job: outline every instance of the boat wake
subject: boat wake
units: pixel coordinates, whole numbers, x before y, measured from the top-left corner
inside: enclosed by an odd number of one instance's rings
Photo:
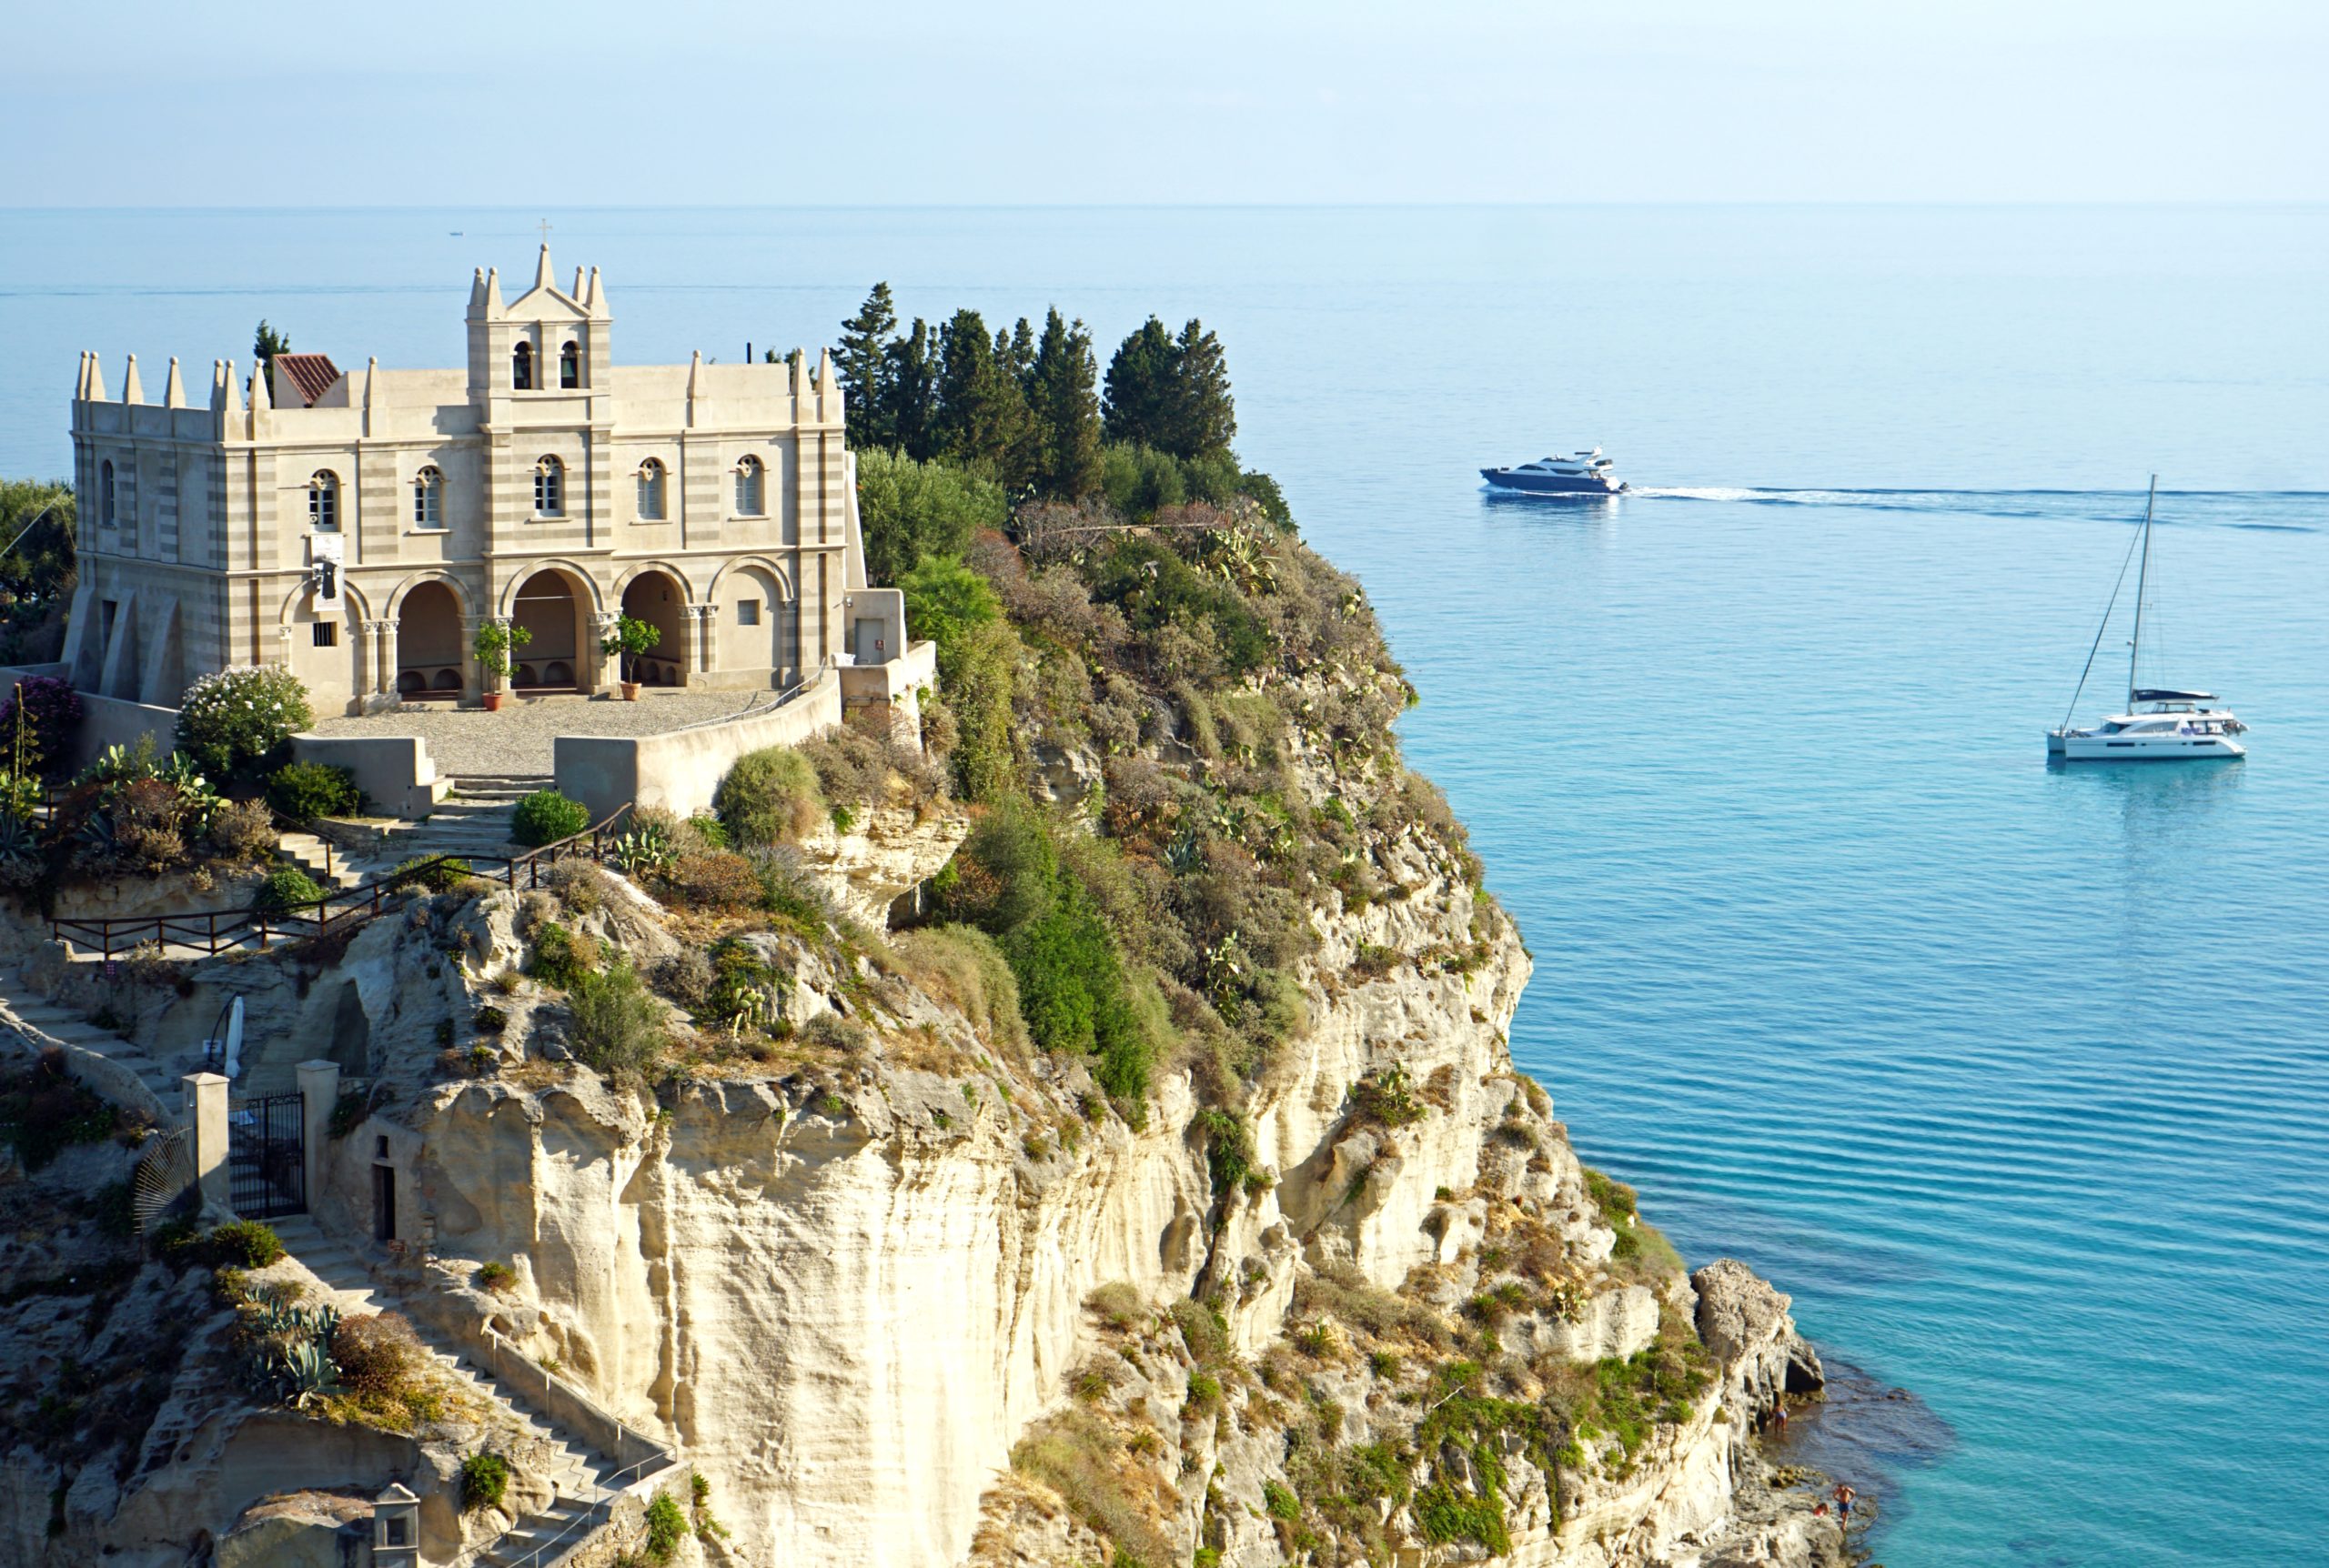
[[[1635,485],[1627,494],[1642,498],[1789,507],[1812,507],[1991,517],[2132,521],[2142,514],[2142,491],[1853,487],[1833,488]],[[2259,530],[2314,533],[2329,531],[2329,491],[2161,491],[2161,526],[2219,526]]]

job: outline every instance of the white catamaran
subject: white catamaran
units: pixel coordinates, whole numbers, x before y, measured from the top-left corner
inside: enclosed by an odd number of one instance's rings
[[[2121,573],[2063,723],[2047,735],[2048,759],[2067,761],[2121,761],[2228,759],[2243,757],[2246,749],[2235,738],[2247,729],[2231,711],[2214,707],[2215,696],[2206,691],[2139,686],[2137,666],[2142,646],[2144,599],[2148,586],[2157,479],[2153,475],[2140,536],[2130,547],[2131,555],[2139,545],[2141,555],[2130,656],[2126,709],[2082,729],[2069,725],[2108,626],[2127,563],[2123,559]]]

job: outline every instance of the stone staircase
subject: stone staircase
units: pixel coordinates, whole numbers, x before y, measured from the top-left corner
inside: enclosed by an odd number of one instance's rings
[[[501,1408],[509,1421],[551,1449],[546,1473],[557,1493],[547,1509],[520,1518],[490,1543],[459,1559],[463,1568],[543,1568],[583,1540],[592,1526],[586,1517],[599,1500],[640,1478],[623,1473],[619,1463],[580,1442],[485,1371],[441,1343],[426,1324],[413,1319],[414,1331],[439,1371],[462,1389]],[[298,1215],[271,1222],[287,1252],[319,1281],[343,1317],[397,1309],[397,1302],[376,1287],[359,1261],[341,1243],[324,1234],[309,1216]]]
[[[0,966],[0,1022],[25,1027],[17,1031],[30,1048],[38,1050],[49,1040],[86,1050],[126,1070],[153,1095],[166,1120],[174,1120],[181,1096],[180,1078],[191,1068],[163,1060],[136,1044],[84,1018],[78,1011],[45,1000],[25,980],[15,964]]]
[[[490,858],[510,855],[519,848],[510,840],[512,809],[526,795],[554,787],[549,775],[465,776],[451,780],[452,790],[424,819],[380,824],[374,844],[357,849],[332,847],[327,860],[327,846],[318,835],[287,831],[278,837],[278,856],[299,866],[322,887],[353,888],[413,859],[442,856]]]

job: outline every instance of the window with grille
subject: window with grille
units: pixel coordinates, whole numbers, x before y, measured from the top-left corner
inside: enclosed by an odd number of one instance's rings
[[[743,599],[737,603],[737,625],[743,627],[755,627],[760,625],[761,603],[757,599]]]
[[[330,471],[318,471],[311,477],[308,491],[310,526],[315,531],[332,532],[339,529],[339,480]]]
[[[735,508],[738,514],[747,516],[761,516],[764,509],[763,466],[756,457],[747,456],[739,461],[735,472]]]
[[[665,491],[666,471],[660,461],[650,457],[643,462],[638,473],[638,517],[643,520],[661,520],[665,516]]]
[[[538,462],[535,472],[535,509],[538,515],[550,517],[561,515],[563,508],[563,465],[555,456],[545,456]]]
[[[338,622],[332,620],[318,620],[312,624],[312,642],[314,647],[320,648],[336,648],[338,644]]]
[[[432,466],[423,467],[414,480],[414,499],[413,515],[414,526],[421,530],[442,528],[442,498],[443,477],[439,470]]]

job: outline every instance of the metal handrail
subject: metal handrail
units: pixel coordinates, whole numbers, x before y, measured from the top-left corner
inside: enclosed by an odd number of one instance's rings
[[[499,867],[499,879],[515,890],[522,867],[529,890],[541,885],[541,867],[580,852],[602,861],[617,828],[634,812],[634,804],[627,802],[589,829],[516,856],[441,855],[392,870],[353,888],[331,890],[318,899],[267,911],[253,908],[190,911],[164,915],[91,919],[51,918],[52,937],[76,937],[109,960],[116,950],[116,938],[136,932],[136,940],[121,942],[120,949],[133,949],[145,940],[199,948],[210,955],[241,945],[243,930],[255,930],[262,951],[271,932],[303,940],[378,917],[408,885],[443,867],[476,875],[484,865]],[[312,924],[312,930],[296,930],[301,924]]]
[[[588,1483],[592,1493],[583,1511],[568,1521],[554,1535],[509,1564],[507,1568],[553,1568],[559,1558],[544,1558],[580,1526],[588,1525],[592,1532],[611,1517],[612,1504],[651,1469],[677,1467],[676,1452],[608,1412],[599,1412],[620,1437],[643,1444],[650,1450],[648,1456],[610,1473],[608,1480],[593,1479]],[[546,1388],[556,1385],[579,1402],[597,1411],[594,1401],[543,1367],[489,1324],[484,1331],[488,1343],[501,1349],[541,1376]],[[507,1531],[456,1557],[447,1568],[464,1568],[495,1549]]]

